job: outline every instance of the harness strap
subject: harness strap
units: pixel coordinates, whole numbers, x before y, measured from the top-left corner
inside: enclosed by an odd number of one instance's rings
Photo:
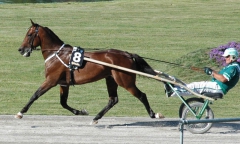
[[[62,60],[58,55],[59,52],[64,48],[65,44],[63,44],[59,49],[59,50],[48,57],[45,61],[45,63],[55,56],[59,59],[59,60],[65,67],[70,68],[69,65],[65,64]],[[74,80],[74,72],[73,74],[74,70],[72,69],[70,69],[70,84],[74,86],[75,81]]]
[[[58,54],[62,49],[63,47],[64,49],[65,44],[63,44],[59,49],[58,51],[54,53],[45,60],[45,63],[49,60],[55,56],[56,56],[63,65],[68,68],[69,66],[62,61],[62,60],[58,55]]]

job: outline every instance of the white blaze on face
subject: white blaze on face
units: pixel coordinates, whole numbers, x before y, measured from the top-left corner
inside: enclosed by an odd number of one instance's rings
[[[29,57],[31,52],[31,49],[28,50],[27,49],[23,55],[25,57]]]
[[[22,55],[25,57],[27,57],[28,53],[29,52],[26,52]]]

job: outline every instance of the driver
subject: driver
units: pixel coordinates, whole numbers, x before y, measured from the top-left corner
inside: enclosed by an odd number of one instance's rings
[[[211,75],[213,80],[209,81],[193,82],[189,84],[186,84],[186,88],[187,87],[195,92],[200,94],[205,93],[220,93],[223,95],[225,94],[236,85],[239,80],[240,72],[240,66],[237,60],[239,56],[239,55],[238,51],[234,48],[229,48],[224,51],[224,52],[223,56],[227,65],[220,70],[219,72],[215,71],[208,67],[204,67],[204,71],[207,75]],[[170,84],[173,88],[179,95],[184,96],[191,95],[193,94],[183,88]],[[177,95],[176,94],[169,85],[169,84],[165,83],[164,85],[165,91],[167,97],[173,96]]]

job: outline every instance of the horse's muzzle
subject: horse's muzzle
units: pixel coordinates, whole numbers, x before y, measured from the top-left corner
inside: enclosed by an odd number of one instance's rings
[[[18,50],[22,56],[23,55],[25,57],[30,57],[31,51],[32,53],[31,48],[23,49],[24,48],[19,48]]]

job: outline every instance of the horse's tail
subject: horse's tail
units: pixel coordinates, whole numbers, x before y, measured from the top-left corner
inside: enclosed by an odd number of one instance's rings
[[[139,71],[149,74],[156,75],[157,74],[151,67],[143,58],[136,54],[132,54],[132,58],[133,58],[136,64],[136,69]]]

